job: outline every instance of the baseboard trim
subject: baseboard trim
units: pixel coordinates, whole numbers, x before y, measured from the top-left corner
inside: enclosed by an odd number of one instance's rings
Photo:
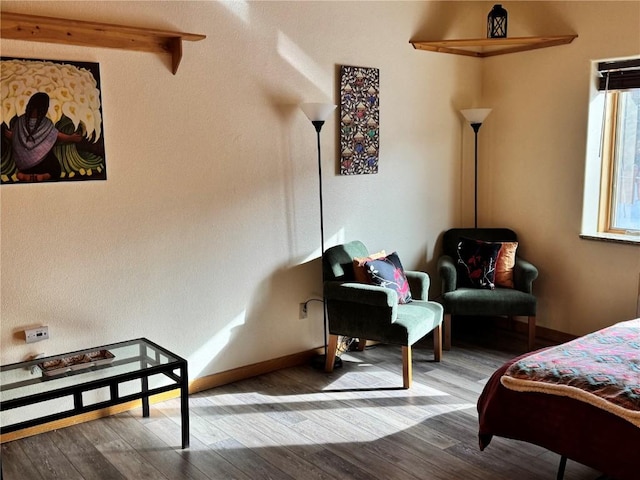
[[[536,338],[542,339],[555,344],[559,344],[574,340],[578,336],[540,326],[536,326]],[[515,318],[511,320],[506,317],[496,317],[496,326],[522,334],[528,335],[528,326],[526,322]]]
[[[309,350],[265,361],[198,378],[189,383],[189,390],[190,394],[261,375],[285,368],[296,366],[306,363],[313,357],[321,353],[322,349]],[[142,404],[141,400],[133,401],[51,422],[0,435],[0,444],[54,430],[86,422],[140,408]],[[179,390],[174,390],[149,397],[149,403],[153,404],[179,397]]]
[[[233,369],[199,378],[190,383],[189,392],[193,393],[214,388],[220,386],[261,375],[282,369],[299,365],[306,363],[314,356],[320,354],[322,349],[314,349],[302,352]]]

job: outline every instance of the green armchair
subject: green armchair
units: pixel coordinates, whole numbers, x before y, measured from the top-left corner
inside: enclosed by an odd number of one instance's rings
[[[362,242],[355,241],[329,248],[323,256],[324,296],[326,304],[329,335],[325,370],[330,373],[333,369],[339,335],[357,338],[359,349],[363,350],[367,340],[371,340],[389,344],[401,345],[403,354],[403,388],[409,388],[412,380],[412,345],[433,330],[435,361],[440,361],[442,349],[441,324],[443,320],[443,308],[439,303],[428,301],[428,292],[430,284],[430,277],[425,272],[405,271],[413,300],[406,304],[398,304],[398,294],[393,289],[356,282],[353,265],[353,258],[366,257],[370,254]]]
[[[438,261],[438,269],[442,284],[442,292],[439,300],[444,308],[444,350],[451,349],[451,315],[480,316],[528,316],[528,350],[535,349],[535,338],[537,299],[532,293],[532,283],[539,276],[535,266],[516,255],[513,271],[513,288],[505,288],[498,286],[494,290],[488,289],[461,287],[456,268],[458,254],[458,247],[461,238],[475,239],[487,242],[518,242],[518,237],[514,231],[504,228],[457,228],[446,231],[443,236],[443,254]]]

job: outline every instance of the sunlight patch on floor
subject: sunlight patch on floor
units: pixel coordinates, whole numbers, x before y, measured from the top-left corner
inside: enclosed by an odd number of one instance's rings
[[[463,401],[436,389],[417,383],[409,390],[398,389],[364,390],[359,391],[354,386],[354,377],[345,383],[351,386],[349,390],[341,391],[336,389],[317,392],[286,394],[253,391],[211,395],[196,395],[197,399],[191,406],[192,413],[218,429],[226,432],[247,446],[259,448],[313,444],[323,439],[324,443],[369,442],[415,428],[422,429],[421,424],[439,416],[463,410],[475,410],[475,404]],[[292,429],[299,434],[292,436]],[[194,428],[198,428],[196,421]]]
[[[327,398],[327,394],[310,394],[297,396],[293,399],[283,396],[249,394],[252,401],[262,396],[265,403],[237,404],[238,394],[234,394],[233,406],[226,404],[227,413],[218,412],[208,421],[218,429],[225,431],[245,445],[254,448],[294,445],[314,444],[321,438],[323,443],[370,442],[413,428],[420,428],[420,424],[438,416],[476,407],[471,403],[434,403],[427,398],[414,404],[402,404],[403,399],[399,396],[397,405],[389,404],[389,399],[382,395],[355,398],[352,392],[332,394],[336,398]],[[349,402],[348,406],[336,401],[339,396]],[[198,407],[192,406],[192,412],[202,415]],[[224,398],[217,398],[216,403],[225,405]],[[291,437],[292,428],[300,434]]]

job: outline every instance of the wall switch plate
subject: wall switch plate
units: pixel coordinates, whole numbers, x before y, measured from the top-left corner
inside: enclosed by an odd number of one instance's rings
[[[49,339],[49,333],[48,326],[42,326],[37,328],[29,329],[25,330],[25,337],[26,343],[32,343],[40,341]]]

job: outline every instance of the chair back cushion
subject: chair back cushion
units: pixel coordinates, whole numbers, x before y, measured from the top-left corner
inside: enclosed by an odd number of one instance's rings
[[[443,253],[457,259],[457,250],[460,238],[467,238],[489,242],[518,242],[516,233],[512,230],[505,228],[454,228],[445,232],[443,236]]]
[[[323,273],[325,281],[346,281],[350,282],[355,280],[353,265],[353,259],[357,257],[367,257],[369,252],[363,243],[359,241],[353,241],[348,243],[334,246],[326,250],[323,257]]]

